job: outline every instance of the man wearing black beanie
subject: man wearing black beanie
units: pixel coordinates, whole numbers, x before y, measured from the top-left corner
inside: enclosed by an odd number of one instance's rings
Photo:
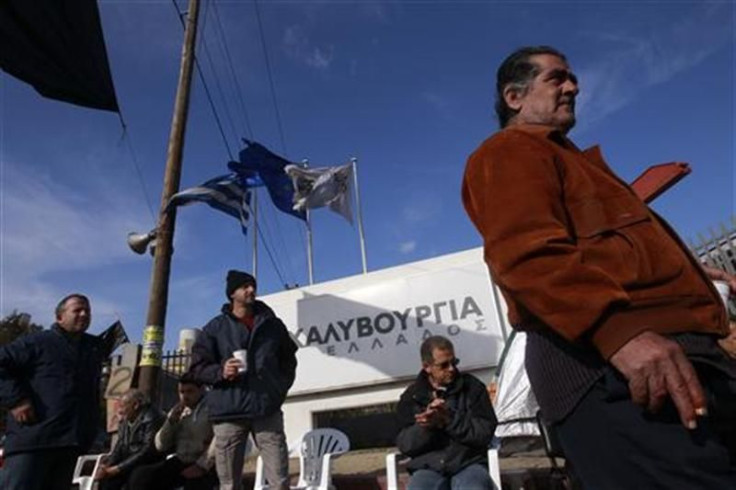
[[[256,278],[244,271],[229,270],[226,279],[226,293],[229,303],[223,305],[222,312],[207,324],[193,346],[191,372],[195,379],[213,386],[206,399],[214,430],[216,466],[221,490],[239,490],[243,489],[242,474],[247,437],[252,432],[264,462],[264,474],[270,488],[277,490],[289,490],[288,455],[281,408],[287,393],[295,380],[297,346],[290,336],[284,324],[264,302],[256,300]]]

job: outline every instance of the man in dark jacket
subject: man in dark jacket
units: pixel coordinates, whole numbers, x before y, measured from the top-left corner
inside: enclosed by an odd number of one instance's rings
[[[397,446],[402,453],[411,457],[408,467],[411,477],[408,490],[423,490],[441,488],[449,488],[453,490],[492,490],[493,486],[487,466],[487,450],[493,437],[497,421],[485,385],[472,375],[459,372],[457,366],[459,360],[455,357],[453,344],[443,336],[433,336],[426,339],[421,346],[422,370],[413,384],[402,394],[398,406],[398,416],[401,430],[397,438]]]
[[[243,462],[248,435],[252,432],[264,462],[264,474],[272,490],[288,490],[288,453],[283,426],[282,404],[295,379],[297,347],[283,323],[265,303],[255,300],[256,280],[252,275],[231,269],[227,275],[226,295],[231,302],[223,306],[222,312],[207,324],[193,346],[191,373],[202,382],[213,386],[207,397],[210,420],[214,423],[215,461],[221,490],[241,490]],[[243,365],[243,349],[246,361]],[[233,356],[238,351],[239,358]]]
[[[99,428],[100,418],[99,403],[100,399],[99,386],[103,351],[96,337],[85,333],[92,321],[89,300],[81,294],[71,294],[62,299],[55,310],[56,322],[47,330],[26,336],[0,348],[0,404],[9,408],[5,447],[6,462],[0,474],[0,487],[4,490],[68,490],[78,455],[87,451],[92,443]]]
[[[165,416],[162,412],[148,402],[144,393],[136,389],[130,389],[120,399],[118,412],[120,419],[117,442],[98,470],[95,478],[100,481],[99,490],[119,490],[125,488],[129,490],[138,490],[127,484],[132,472],[138,467],[158,461],[164,457],[155,450],[155,435],[163,424]]]

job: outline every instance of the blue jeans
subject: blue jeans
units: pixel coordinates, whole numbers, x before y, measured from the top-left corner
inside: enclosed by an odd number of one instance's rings
[[[437,472],[431,470],[423,469],[415,471],[411,476],[408,486],[408,490],[493,490],[493,486],[487,465],[476,463],[468,466],[451,476],[444,476]]]
[[[67,447],[24,452],[8,455],[0,472],[0,488],[4,490],[69,490],[72,484],[72,478],[78,454],[77,448]]]

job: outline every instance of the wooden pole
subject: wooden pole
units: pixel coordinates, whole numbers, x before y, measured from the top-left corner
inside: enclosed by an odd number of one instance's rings
[[[199,0],[189,0],[178,85],[170,134],[157,233],[146,324],[143,335],[143,346],[140,364],[138,387],[149,396],[151,400],[155,400],[161,367],[162,350],[164,339],[164,328],[166,315],[173,237],[175,228],[176,208],[164,212],[171,197],[179,191],[182,157],[187,121],[190,91],[194,61],[196,33],[199,10]]]

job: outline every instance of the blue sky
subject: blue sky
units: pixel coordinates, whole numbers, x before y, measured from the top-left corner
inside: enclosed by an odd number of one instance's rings
[[[481,242],[463,211],[458,192],[467,155],[497,128],[492,109],[495,69],[508,52],[522,45],[551,44],[566,53],[581,82],[577,126],[570,135],[581,147],[601,143],[605,157],[624,179],[631,180],[652,163],[688,161],[694,172],[654,205],[686,239],[728,220],[735,211],[735,7],[733,2],[627,1],[385,1],[260,1],[260,13],[284,139],[278,129],[253,2],[203,0],[199,57],[232,153],[237,154],[240,136],[251,137],[293,161],[308,158],[312,166],[337,165],[357,156],[369,271],[479,246]],[[30,87],[4,74],[0,74],[0,245],[0,314],[5,315],[16,309],[32,313],[36,322],[49,325],[56,300],[72,290],[87,293],[94,303],[93,333],[120,317],[133,338],[140,339],[149,293],[151,257],[131,254],[124,241],[129,230],[147,231],[155,225],[145,197],[158,209],[183,31],[171,2],[99,1],[114,82],[130,137],[126,142],[117,116],[42,98]],[[174,347],[178,328],[204,325],[224,300],[224,276],[228,268],[251,269],[251,241],[242,237],[237,221],[201,205],[181,209],[178,215],[167,321],[167,347]],[[304,229],[300,222],[275,210],[263,193],[261,226],[281,277],[262,246],[259,252],[260,294],[281,291],[283,282],[307,284]],[[199,79],[195,78],[183,164],[182,189],[225,172],[229,157]],[[318,282],[360,273],[361,266],[357,232],[338,215],[320,209],[313,214],[315,278]],[[250,125],[249,130],[221,46],[225,38]],[[137,174],[128,140],[141,170],[143,185]]]

